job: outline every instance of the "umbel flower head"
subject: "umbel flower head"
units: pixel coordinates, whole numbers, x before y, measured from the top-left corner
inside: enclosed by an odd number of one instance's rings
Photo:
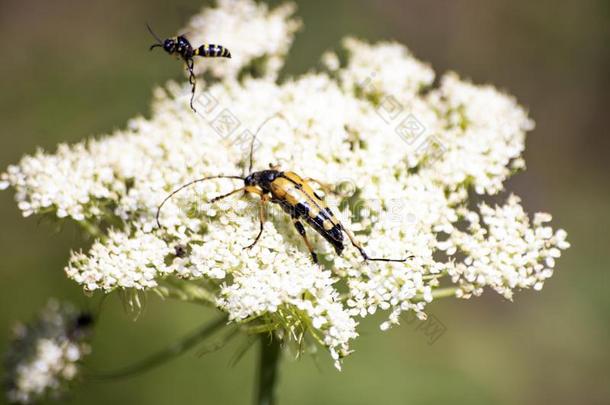
[[[15,325],[14,335],[6,354],[5,363],[6,378],[5,382],[8,401],[12,403],[29,404],[48,398],[57,398],[67,390],[69,384],[77,378],[82,360],[91,351],[88,342],[90,336],[91,316],[78,312],[70,304],[61,304],[52,299],[31,323]]]
[[[350,341],[356,338],[359,319],[381,310],[388,314],[382,330],[399,323],[401,312],[413,311],[423,320],[426,306],[438,296],[473,297],[491,289],[511,300],[516,289],[540,289],[554,271],[555,261],[568,246],[565,230],[552,230],[548,213],[528,216],[516,195],[504,194],[505,180],[525,166],[522,157],[526,133],[535,125],[514,98],[491,87],[475,85],[450,72],[435,83],[435,72],[400,44],[389,41],[371,45],[349,37],[343,43],[344,52],[323,54],[321,69],[278,82],[278,74],[299,24],[292,5],[272,9],[249,0],[224,1],[194,17],[185,30],[197,38],[213,39],[232,50],[233,59],[221,63],[200,59],[196,68],[209,79],[200,81],[196,115],[189,107],[190,86],[171,82],[154,92],[151,118],[134,117],[123,130],[72,145],[60,145],[54,153],[39,151],[3,173],[3,186],[15,188],[17,202],[24,215],[41,214],[70,219],[98,231],[90,250],[73,253],[65,274],[88,291],[154,291],[167,296],[206,303],[228,314],[229,320],[252,332],[273,332],[288,342],[314,341],[326,346],[336,363],[350,351]],[[237,180],[222,179],[197,183],[171,198],[161,211],[161,229],[155,225],[156,209],[170,191],[195,178],[220,174],[241,175],[247,167],[254,133],[254,170],[264,169],[270,163],[331,185],[326,200],[346,228],[352,230],[372,257],[413,257],[405,263],[367,262],[349,245],[340,257],[310,228],[307,233],[322,260],[315,265],[287,214],[270,215],[258,244],[245,250],[258,231],[257,198],[240,195],[210,203],[212,198],[244,185]],[[491,205],[483,201],[490,196],[505,203]]]

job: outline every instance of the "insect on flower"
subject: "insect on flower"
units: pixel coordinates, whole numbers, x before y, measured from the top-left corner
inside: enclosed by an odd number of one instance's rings
[[[227,58],[231,58],[231,54],[229,50],[221,45],[209,44],[203,44],[198,47],[194,48],[190,43],[185,36],[181,35],[163,40],[161,40],[155,33],[147,23],[148,30],[155,39],[157,43],[150,46],[150,51],[156,47],[160,47],[168,53],[182,59],[186,64],[189,75],[189,82],[191,85],[191,94],[190,107],[196,112],[193,103],[196,87],[196,78],[193,70],[194,64],[194,57],[197,56],[213,58],[222,57]]]
[[[342,225],[320,195],[314,191],[309,183],[316,183],[324,188],[320,181],[310,178],[303,178],[294,172],[290,171],[280,171],[278,166],[270,165],[270,169],[252,172],[254,145],[256,137],[264,125],[279,114],[276,114],[263,122],[253,137],[250,149],[248,176],[224,175],[208,176],[194,180],[183,185],[169,194],[158,207],[156,215],[157,226],[161,228],[159,217],[164,204],[180,191],[197,183],[217,179],[236,179],[244,181],[244,186],[214,198],[209,202],[213,203],[240,192],[254,194],[260,196],[259,213],[259,231],[253,242],[243,249],[252,248],[259,240],[263,232],[266,215],[266,206],[268,202],[279,204],[284,211],[291,216],[294,226],[302,238],[310,253],[314,262],[318,264],[318,258],[307,236],[303,223],[307,223],[327,241],[333,246],[337,255],[341,255],[344,248],[344,239],[343,232],[347,235],[350,242],[359,252],[363,259],[368,261],[405,262],[409,257],[401,259],[375,258],[369,256],[351,232]]]

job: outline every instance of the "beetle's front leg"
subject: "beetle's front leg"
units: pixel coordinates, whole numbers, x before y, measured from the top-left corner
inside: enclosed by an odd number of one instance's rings
[[[245,187],[246,192],[251,192],[260,195],[259,212],[259,231],[253,242],[249,245],[243,248],[245,249],[249,249],[256,245],[260,238],[263,232],[264,228],[264,224],[266,221],[266,204],[270,198],[265,194],[264,194],[259,190],[255,188],[249,187]]]

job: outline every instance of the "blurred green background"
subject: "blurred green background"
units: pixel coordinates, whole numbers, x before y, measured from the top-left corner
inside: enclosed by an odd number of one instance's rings
[[[529,109],[538,126],[529,138],[525,154],[529,170],[511,180],[508,188],[521,195],[529,211],[543,210],[554,214],[554,226],[567,228],[572,248],[559,260],[556,274],[539,294],[529,291],[517,293],[513,304],[491,292],[471,301],[441,300],[430,307],[430,313],[443,323],[447,331],[433,344],[411,323],[384,333],[378,332],[379,317],[364,323],[353,355],[345,362],[343,373],[335,372],[324,354],[317,363],[310,358],[283,361],[279,393],[281,404],[431,404],[442,403],[465,404],[610,403],[610,296],[608,292],[610,205],[608,114],[610,110],[610,3],[606,0],[526,1],[446,0],[298,1],[305,28],[298,36],[289,58],[288,73],[298,74],[317,64],[321,52],[336,46],[341,37],[350,33],[370,40],[395,39],[406,44],[420,59],[430,62],[438,73],[454,70],[478,83],[490,82],[512,93]],[[151,41],[143,23],[149,20],[160,33],[172,34],[202,5],[200,1],[178,0],[173,2],[108,0],[94,2],[1,0],[0,5],[0,37],[3,43],[0,70],[1,169],[40,146],[50,150],[59,142],[73,142],[122,127],[128,118],[147,112],[152,87],[182,74],[175,60],[146,50]],[[49,223],[21,219],[10,191],[0,193],[0,267],[0,352],[5,350],[9,327],[18,319],[27,319],[52,296],[73,300],[87,307],[94,304],[62,272],[71,249],[87,244],[70,225],[58,232]],[[144,375],[116,382],[90,382],[78,388],[66,404],[188,404],[251,403],[256,353],[250,352],[234,367],[229,366],[239,343],[201,358],[192,353]],[[135,323],[114,296],[107,304],[95,336],[92,369],[109,370],[130,362],[193,329],[212,314],[192,305],[173,302],[162,303],[151,295],[146,310]]]

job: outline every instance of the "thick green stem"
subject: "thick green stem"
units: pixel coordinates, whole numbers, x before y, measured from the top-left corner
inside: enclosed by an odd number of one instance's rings
[[[276,387],[278,377],[278,372],[281,350],[280,343],[277,338],[266,334],[261,334],[260,343],[260,352],[258,374],[258,390],[255,405],[276,405],[275,397]]]
[[[96,374],[95,377],[105,379],[121,378],[147,371],[172,359],[184,353],[218,330],[218,329],[226,324],[227,318],[224,316],[204,325],[197,330],[165,348],[142,360],[136,363],[114,372]]]

